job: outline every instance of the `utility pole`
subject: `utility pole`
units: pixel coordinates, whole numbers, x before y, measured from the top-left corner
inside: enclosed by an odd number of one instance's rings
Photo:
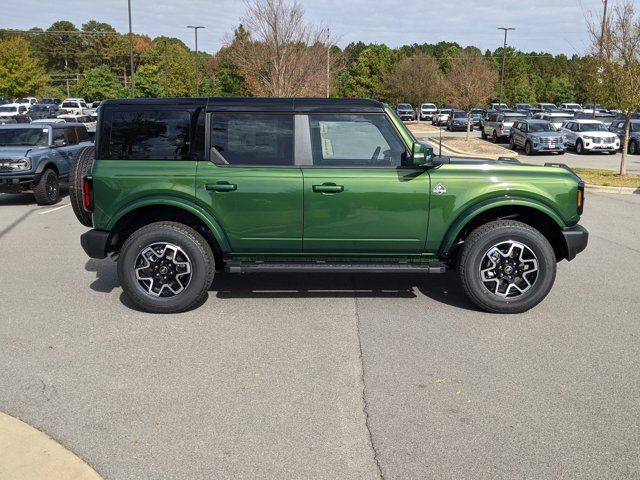
[[[131,0],[128,0],[128,12],[129,34],[130,58],[130,84],[131,88],[130,93],[131,98],[135,98],[135,89],[134,66],[133,38],[132,27],[131,4]]]
[[[329,98],[330,96],[330,53],[331,49],[330,30],[328,26],[327,29],[327,50],[326,73],[326,82],[327,86],[326,93],[326,97]]]
[[[500,109],[503,102],[504,74],[506,58],[507,35],[509,30],[515,30],[515,28],[509,27],[500,27],[497,29],[505,31],[504,32],[503,55],[502,61],[501,76],[500,88],[499,97],[499,103]]]
[[[606,21],[608,4],[608,0],[603,0],[604,8],[601,25],[601,34],[599,40],[599,58],[602,59],[604,47],[604,39],[606,27]],[[592,118],[595,119],[596,115],[595,100],[593,104],[592,114]]]
[[[206,27],[202,26],[196,26],[190,25],[186,27],[194,30],[195,38],[195,60],[194,77],[195,93],[197,97],[199,94],[198,70],[198,29],[202,29]]]

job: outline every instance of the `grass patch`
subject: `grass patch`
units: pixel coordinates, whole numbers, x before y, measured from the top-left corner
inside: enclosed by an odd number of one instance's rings
[[[628,174],[624,176],[620,176],[617,172],[606,170],[583,168],[574,168],[574,170],[586,184],[617,187],[623,187],[640,188],[640,175],[634,174]]]

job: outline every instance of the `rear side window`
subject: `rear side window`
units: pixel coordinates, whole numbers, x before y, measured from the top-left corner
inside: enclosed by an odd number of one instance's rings
[[[89,135],[87,131],[86,127],[79,126],[77,127],[76,128],[76,133],[78,138],[78,142],[82,142],[90,140],[89,139]]]
[[[212,117],[211,146],[211,158],[214,163],[219,164],[254,166],[288,166],[294,164],[293,147],[293,115],[287,114],[219,113],[213,113]]]
[[[73,145],[78,143],[78,138],[77,136],[75,127],[66,127],[64,130],[65,140],[68,145]]]
[[[100,158],[116,160],[133,159],[131,160],[154,159],[180,160],[189,158],[190,146],[191,115],[188,110],[139,110],[132,111],[114,111],[111,115],[107,135],[109,144],[103,145]]]
[[[313,163],[317,166],[360,167],[396,167],[401,166],[403,156],[407,149],[385,115],[360,115],[337,114],[333,115],[309,115]]]

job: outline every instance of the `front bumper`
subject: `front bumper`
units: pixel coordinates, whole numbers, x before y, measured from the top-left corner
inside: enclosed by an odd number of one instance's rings
[[[566,256],[565,258],[569,261],[573,260],[577,254],[582,252],[587,247],[589,234],[587,230],[582,225],[575,225],[575,226],[562,229],[562,234],[564,239]]]
[[[17,174],[11,175],[0,175],[0,192],[5,193],[19,193],[26,190],[30,190],[32,186],[38,183],[40,178],[40,174],[27,174],[25,175]]]
[[[103,231],[92,229],[81,235],[80,240],[81,245],[86,254],[91,258],[102,259],[106,258],[108,251],[110,232]]]

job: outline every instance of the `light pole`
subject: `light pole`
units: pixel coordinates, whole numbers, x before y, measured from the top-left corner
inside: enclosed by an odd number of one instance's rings
[[[500,27],[497,29],[505,31],[504,32],[503,57],[502,59],[501,80],[500,84],[499,101],[499,107],[501,107],[503,100],[504,78],[504,74],[506,57],[507,35],[509,30],[515,30],[515,28],[507,27]]]
[[[198,73],[198,29],[202,29],[206,27],[203,26],[196,26],[190,25],[186,27],[194,30],[195,38],[195,59],[194,80],[196,96],[200,95],[199,94]]]
[[[128,0],[128,12],[129,34],[130,60],[130,69],[131,67],[130,76],[130,82],[131,90],[130,94],[131,98],[135,98],[135,89],[134,66],[133,41],[132,25],[131,6],[131,0]]]

